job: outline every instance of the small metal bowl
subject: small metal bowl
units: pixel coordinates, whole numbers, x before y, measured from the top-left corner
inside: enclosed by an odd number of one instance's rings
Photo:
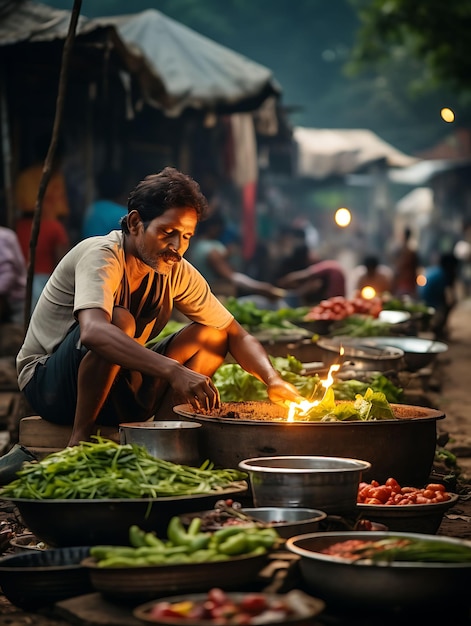
[[[276,530],[280,537],[285,539],[294,535],[311,532],[316,532],[319,528],[321,522],[327,518],[327,513],[316,509],[302,508],[276,507],[255,507],[253,508],[244,508],[240,509],[241,513],[245,513],[256,520],[265,523]],[[184,525],[188,525],[193,518],[200,517],[204,520],[205,516],[214,513],[214,508],[213,510],[181,515],[180,517]],[[214,531],[224,527],[226,525],[224,521],[220,524],[215,523],[203,525],[204,531]],[[243,526],[245,524],[241,519],[237,525]],[[231,522],[233,518],[228,518]],[[251,524],[250,520],[247,524]]]
[[[199,446],[198,435],[200,424],[193,422],[177,420],[163,420],[161,421],[153,421],[121,423],[119,427],[120,440],[121,444],[136,444],[145,447],[152,456],[175,463],[193,466],[200,464]]]
[[[245,460],[239,463],[239,468],[248,473],[250,481],[254,505],[258,507],[270,506],[315,508],[333,514],[349,514],[356,509],[358,489],[362,473],[371,468],[371,463],[358,459],[324,456],[276,456],[274,457],[258,457]]]

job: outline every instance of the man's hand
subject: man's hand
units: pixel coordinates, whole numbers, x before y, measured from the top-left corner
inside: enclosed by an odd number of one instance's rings
[[[202,375],[182,365],[176,375],[170,382],[176,396],[181,398],[184,402],[189,403],[196,411],[201,409],[208,410],[220,407],[220,398],[219,393],[212,380],[209,376]]]
[[[268,385],[267,389],[270,400],[276,404],[287,406],[292,402],[298,403],[306,399],[301,396],[295,386],[285,381],[280,377],[279,379],[272,382]]]

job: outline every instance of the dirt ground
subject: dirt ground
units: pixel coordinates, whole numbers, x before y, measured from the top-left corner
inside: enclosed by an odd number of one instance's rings
[[[444,464],[438,464],[435,469],[439,475],[449,480],[450,490],[454,489],[461,495],[458,503],[445,517],[439,530],[439,534],[455,536],[471,540],[471,421],[470,398],[471,338],[471,297],[462,300],[451,314],[449,321],[449,330],[447,339],[448,351],[438,356],[431,376],[423,378],[420,388],[414,388],[413,384],[406,390],[412,398],[417,398],[418,402],[409,402],[443,410],[446,416],[444,420],[437,422],[439,442],[444,445],[444,449],[456,456],[456,465],[451,467]],[[57,618],[49,613],[30,613],[24,612],[11,605],[0,593],[0,626],[66,626],[70,623]],[[8,512],[0,511],[0,520],[8,519]],[[6,549],[3,545],[3,555]]]

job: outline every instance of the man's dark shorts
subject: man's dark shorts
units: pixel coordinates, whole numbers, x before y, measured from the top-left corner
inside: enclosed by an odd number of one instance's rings
[[[57,424],[68,425],[73,423],[77,398],[77,391],[78,369],[81,361],[88,350],[80,343],[80,330],[78,323],[69,333],[53,354],[42,364],[37,365],[32,379],[28,383],[23,391],[30,405],[43,419]],[[107,400],[97,419],[97,424],[108,425],[117,425],[116,407],[111,400]],[[150,349],[164,355],[173,338],[182,331],[180,330],[153,344]],[[124,394],[123,401],[129,403],[130,411],[129,421],[136,421],[132,416],[133,391],[126,389],[131,386],[127,381],[120,381]]]

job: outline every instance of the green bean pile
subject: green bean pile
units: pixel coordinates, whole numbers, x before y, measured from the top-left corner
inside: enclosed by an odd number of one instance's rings
[[[136,444],[121,444],[95,435],[96,442],[84,442],[49,455],[38,462],[25,463],[23,467],[17,474],[18,478],[0,489],[0,496],[7,498],[50,499],[88,499],[170,497],[218,492],[231,486],[234,481],[246,479],[247,474],[234,469],[213,469],[212,463],[206,461],[198,468],[174,463],[153,457],[144,447]]]

